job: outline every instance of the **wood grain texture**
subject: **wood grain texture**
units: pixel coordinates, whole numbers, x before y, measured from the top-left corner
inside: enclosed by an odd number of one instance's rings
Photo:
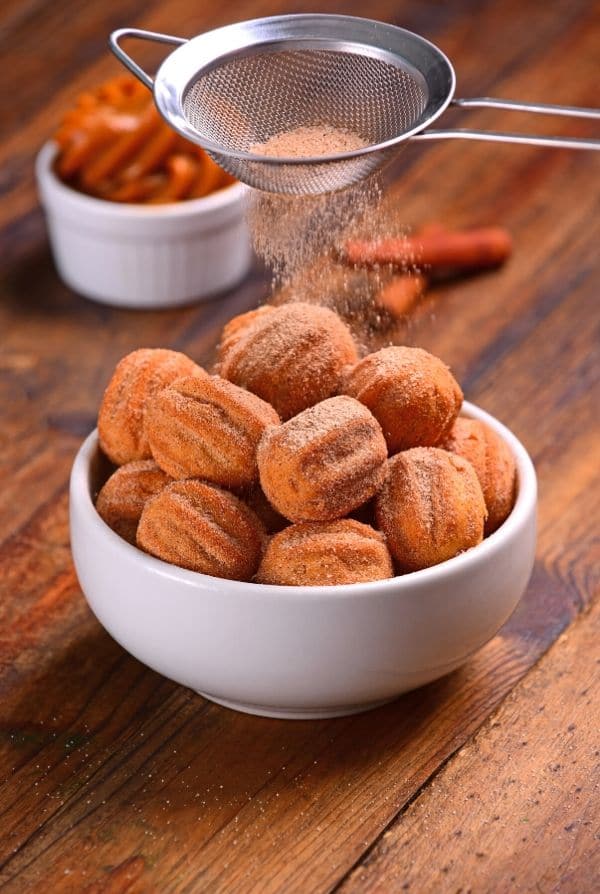
[[[572,660],[582,689],[594,685],[586,655],[597,615],[584,612],[598,594],[598,372],[597,247],[600,237],[595,190],[599,160],[592,154],[452,142],[406,148],[393,169],[395,194],[410,224],[437,219],[454,226],[504,225],[513,233],[515,256],[503,270],[435,288],[418,316],[395,336],[434,351],[451,364],[469,397],[508,423],[531,451],[540,479],[540,534],[536,568],[527,595],[503,631],[460,671],[371,714],[331,721],[288,723],[248,717],[220,709],[141,666],[104,633],[83,602],[69,553],[66,485],[73,454],[93,423],[100,396],[116,360],[135,347],[164,345],[186,351],[201,362],[209,360],[220,328],[229,317],[259,302],[268,289],[260,269],[232,294],[178,312],[122,312],[83,301],[60,283],[52,266],[33,187],[32,158],[76,93],[120,69],[106,50],[106,32],[121,24],[189,34],[230,21],[274,12],[323,10],[323,4],[241,0],[234,9],[216,3],[107,1],[101,5],[8,0],[0,12],[0,41],[9,58],[6,89],[0,93],[0,120],[8,126],[0,144],[0,884],[7,892],[288,892],[382,889],[438,890],[438,875],[474,892],[496,891],[513,831],[529,815],[546,892],[593,890],[587,826],[567,834],[559,819],[574,806],[572,789],[553,783],[547,800],[524,815],[520,797],[546,766],[548,753],[575,742],[574,759],[591,772],[595,732],[582,719],[573,738],[561,701],[576,677],[553,672]],[[437,41],[457,65],[461,96],[486,94],[593,106],[599,5],[583,0],[420,3],[328,3],[327,10],[391,20]],[[593,135],[592,124],[483,111],[448,115],[457,125]],[[467,845],[451,843],[452,867],[440,875],[447,844],[443,805],[457,797],[452,779],[480,795],[462,827]],[[410,852],[429,888],[398,872],[399,852],[381,834],[402,829],[409,818],[415,833]],[[470,847],[498,797],[503,837],[487,860]],[[573,620],[579,617],[567,641],[556,646],[537,670],[530,670]],[[541,834],[561,837],[554,856],[540,846]],[[557,706],[540,719],[533,711],[542,690],[546,704]],[[523,783],[517,798],[502,782],[512,775]],[[482,789],[493,769],[498,784],[491,799]],[[497,708],[508,713],[499,728],[486,721]],[[425,802],[434,834],[422,835]],[[152,53],[140,46],[138,58],[152,65]],[[448,780],[445,799],[438,796],[438,781]],[[531,880],[521,859],[523,891]],[[573,840],[567,871],[561,862]],[[537,747],[518,746],[520,734]],[[587,707],[573,699],[573,712]]]
[[[368,856],[338,889],[341,894],[387,894],[392,891],[435,891],[440,893],[460,891],[559,891],[563,894],[598,890],[600,886],[600,850],[598,840],[600,773],[600,660],[597,647],[600,635],[600,604],[596,603],[590,612],[578,619],[475,736],[395,821]]]

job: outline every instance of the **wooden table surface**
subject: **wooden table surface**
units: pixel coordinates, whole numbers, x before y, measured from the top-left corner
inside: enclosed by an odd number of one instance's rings
[[[438,42],[458,69],[459,95],[493,95],[567,104],[597,105],[599,6],[587,0],[476,0],[322,3],[105,0],[99,3],[4,0],[0,14],[3,88],[0,92],[0,243],[1,426],[0,551],[0,885],[5,892],[325,892],[590,892],[600,890],[598,690],[600,614],[598,591],[598,325],[597,282],[599,157],[593,153],[450,142],[408,147],[398,164],[396,190],[409,224],[435,219],[454,225],[502,224],[514,234],[515,256],[503,270],[440,287],[405,338],[442,356],[456,371],[467,396],[508,423],[524,442],[536,463],[540,487],[539,544],[533,577],[521,605],[504,629],[460,671],[371,713],[337,720],[289,722],[249,717],[220,708],[145,668],[116,645],[90,614],[77,583],[68,547],[67,480],[74,453],[90,428],[110,369],[123,354],[139,346],[163,345],[186,351],[201,362],[209,357],[223,322],[266,296],[266,278],[258,269],[237,291],[201,306],[170,313],[117,311],[82,300],[60,282],[52,265],[32,178],[32,158],[77,92],[120,70],[105,44],[110,29],[130,24],[187,35],[236,19],[287,11],[340,11],[393,21]],[[462,113],[463,124],[594,136],[593,123],[482,112]]]

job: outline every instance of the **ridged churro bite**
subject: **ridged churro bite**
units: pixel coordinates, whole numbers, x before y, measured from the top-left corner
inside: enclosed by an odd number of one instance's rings
[[[274,308],[269,305],[263,305],[259,307],[233,317],[223,328],[218,348],[219,353],[224,355],[228,353],[247,332],[253,326],[260,323],[261,319],[266,315],[273,312]]]
[[[273,406],[285,421],[305,409],[337,393],[340,387],[344,369],[357,361],[356,347],[349,329],[334,312],[326,308],[303,303],[293,303],[274,308],[254,317],[249,325],[235,331],[222,341],[219,355],[218,368],[221,375],[234,383],[255,393]]]
[[[217,577],[233,580],[250,580],[256,572],[260,560],[265,533],[260,521],[252,510],[236,496],[216,486],[196,480],[175,481],[146,503],[137,529],[137,543],[140,548],[158,558],[181,567]]]
[[[259,397],[218,376],[203,375],[181,378],[153,396],[147,403],[145,418],[145,431],[153,457],[159,466],[174,478],[200,478],[228,487],[243,487],[251,484],[257,477],[256,453],[259,440],[268,427],[279,424],[280,420],[274,409]]]
[[[300,586],[338,585],[386,579],[393,576],[392,562],[383,535],[372,528],[351,519],[345,519],[330,522],[293,524],[272,537],[264,553],[256,578],[258,583]]]
[[[485,526],[485,534],[489,535],[503,523],[510,513],[514,504],[516,485],[516,467],[515,460],[508,446],[496,432],[480,421],[459,417],[439,446],[469,461],[475,469],[481,485],[488,513],[488,517]]]
[[[111,461],[118,465],[137,460],[151,458],[151,451],[144,428],[144,417],[148,399],[176,379],[185,376],[207,374],[185,354],[165,349],[139,349],[127,355],[119,362],[105,391],[99,411],[98,426],[100,446]]]
[[[101,489],[96,500],[96,508],[100,516],[114,531],[131,544],[135,545],[138,523],[147,500],[161,491],[172,479],[159,468],[153,460],[141,460],[125,464],[114,472]]]
[[[96,88],[80,94],[74,107],[67,111],[54,137],[58,150],[55,168],[59,176],[72,188],[101,199],[117,202],[154,204],[202,197],[233,182],[233,177],[223,171],[202,148],[186,140],[167,125],[152,102],[151,94],[131,75],[125,74],[112,78]]]
[[[387,452],[385,441],[378,422],[362,404],[348,396],[338,396],[326,400],[304,411],[280,426],[266,431],[260,442],[257,456],[261,485],[268,499],[279,512],[292,521],[328,521],[341,518],[370,499],[382,484],[385,475]]]
[[[461,407],[463,396],[459,385],[446,365],[438,358],[419,348],[391,346],[368,355],[358,362],[346,377],[344,392],[367,406],[381,425],[390,453],[418,446],[435,446],[449,430]]]
[[[480,543],[483,538],[485,520],[487,515],[483,493],[473,466],[461,457],[437,448],[414,448],[397,454],[389,460],[387,478],[376,499],[376,516],[378,525],[385,535],[390,551],[401,571],[414,571],[438,564]]]

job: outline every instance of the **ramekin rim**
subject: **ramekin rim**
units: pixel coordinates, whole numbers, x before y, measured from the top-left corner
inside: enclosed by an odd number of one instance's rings
[[[75,207],[92,212],[100,217],[112,217],[124,220],[128,219],[163,220],[204,215],[236,204],[241,201],[249,188],[239,181],[222,188],[204,197],[154,205],[147,205],[140,203],[120,203],[94,197],[78,191],[62,181],[55,173],[52,166],[58,152],[58,145],[49,139],[38,152],[35,161],[35,173],[40,188],[49,187],[55,195],[68,201]]]
[[[279,598],[343,598],[349,595],[367,597],[392,591],[397,594],[401,591],[428,584],[462,572],[491,558],[536,509],[537,497],[537,479],[532,460],[522,443],[503,423],[474,404],[464,401],[462,410],[468,417],[478,419],[490,425],[507,443],[516,459],[518,486],[516,500],[509,516],[499,528],[476,546],[435,566],[382,580],[342,585],[300,586],[264,584],[218,578],[175,566],[145,553],[121,538],[102,520],[95,508],[88,484],[89,466],[98,445],[97,429],[93,430],[80,447],[73,464],[70,483],[71,499],[76,499],[92,525],[101,530],[101,535],[111,540],[114,547],[125,552],[130,561],[134,561],[165,578],[190,586],[202,584],[240,594],[244,593]]]

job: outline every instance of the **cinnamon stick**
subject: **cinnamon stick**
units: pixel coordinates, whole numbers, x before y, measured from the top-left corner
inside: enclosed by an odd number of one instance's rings
[[[379,241],[351,240],[346,244],[344,257],[347,263],[357,266],[391,265],[403,269],[420,268],[460,270],[476,270],[499,266],[511,255],[512,241],[508,232],[501,226],[468,230],[453,231],[434,228],[415,236],[390,238]]]

